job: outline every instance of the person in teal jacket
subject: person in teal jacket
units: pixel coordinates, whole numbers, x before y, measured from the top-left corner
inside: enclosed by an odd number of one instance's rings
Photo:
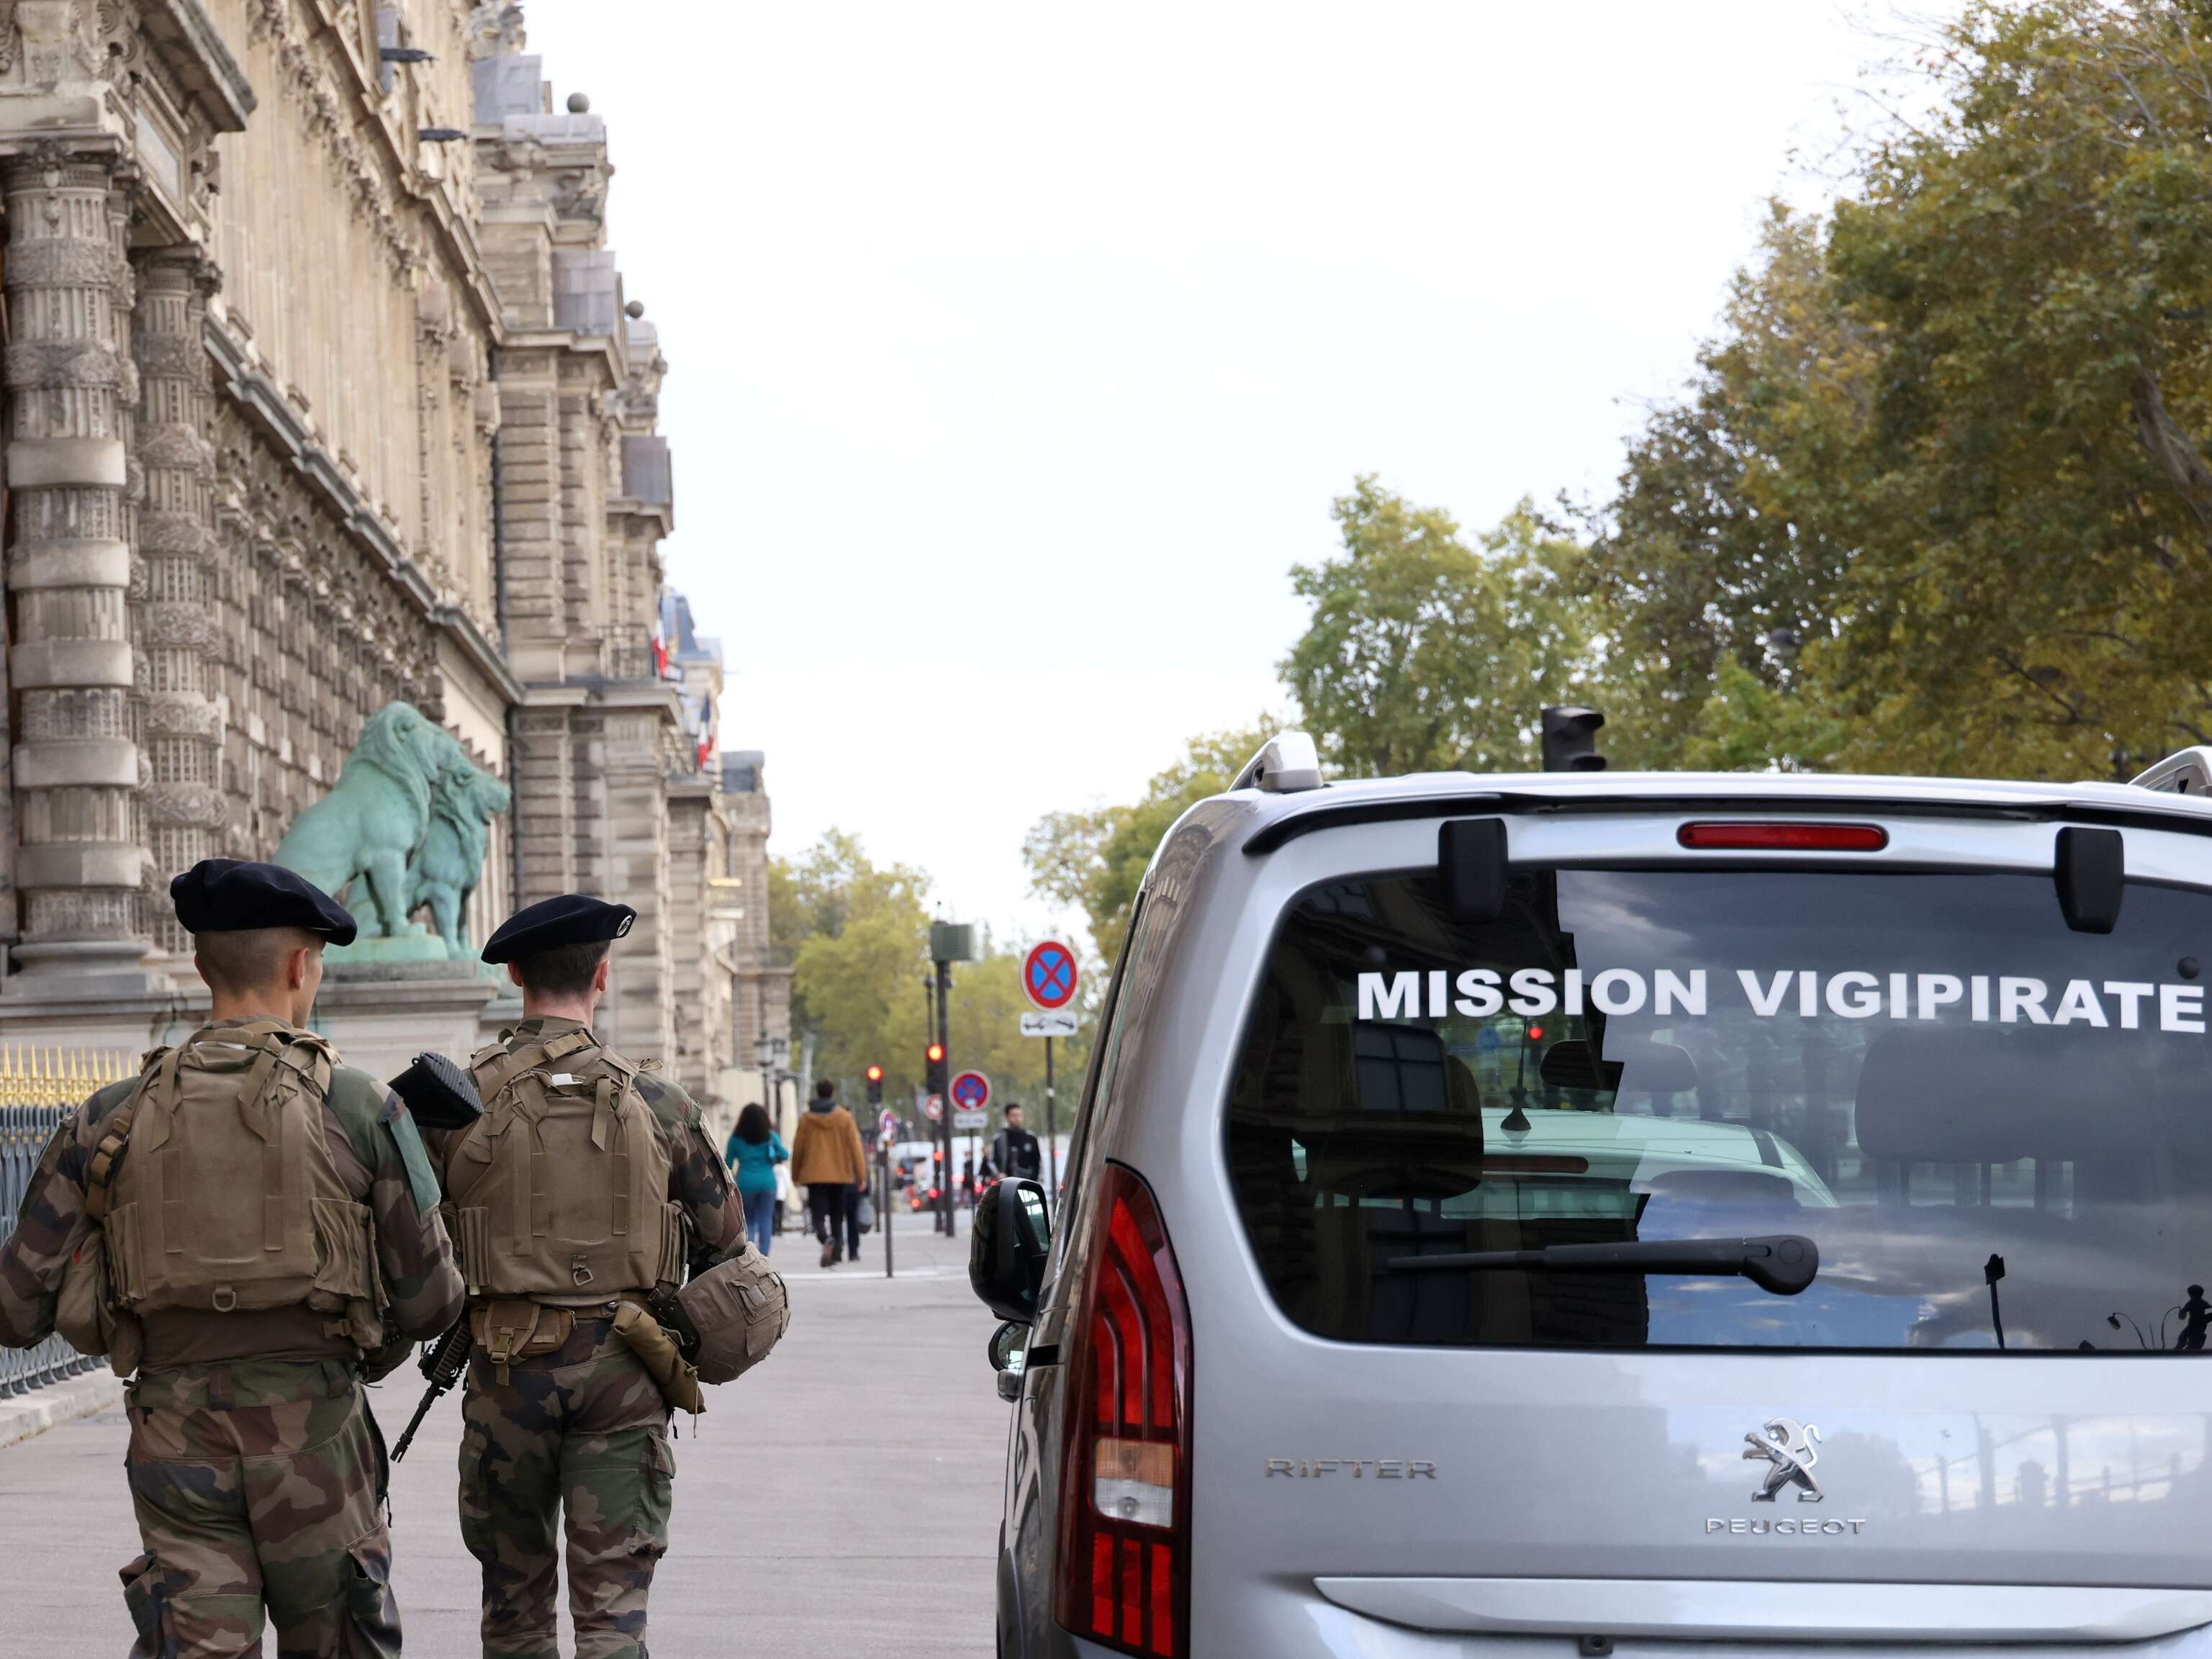
[[[734,1172],[744,1206],[746,1234],[764,1255],[769,1255],[773,1237],[777,1183],[775,1165],[789,1161],[789,1152],[773,1128],[765,1108],[757,1103],[744,1107],[726,1146],[726,1161]]]

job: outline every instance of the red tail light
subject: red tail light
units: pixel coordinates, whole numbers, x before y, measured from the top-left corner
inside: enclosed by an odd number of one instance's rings
[[[1757,823],[1738,822],[1700,822],[1682,824],[1677,833],[1678,844],[1688,849],[1878,852],[1887,847],[1887,830],[1875,824],[1804,822]]]
[[[1055,1617],[1063,1628],[1133,1655],[1181,1659],[1188,1652],[1191,1346],[1187,1306],[1175,1257],[1151,1191],[1133,1171],[1109,1164],[1095,1199],[1097,1233],[1091,1243],[1080,1301],[1064,1357],[1069,1388],[1063,1460]]]

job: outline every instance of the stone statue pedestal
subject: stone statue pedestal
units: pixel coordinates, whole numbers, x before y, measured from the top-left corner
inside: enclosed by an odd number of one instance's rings
[[[486,1015],[505,987],[468,963],[445,961],[366,962],[328,960],[313,1022],[316,1029],[331,1039],[346,1062],[389,1079],[422,1052],[434,1049],[464,1065],[471,1053],[496,1035],[498,1013]],[[434,938],[426,941],[442,951],[442,943]]]
[[[371,975],[391,964],[447,964],[451,960],[445,941],[433,933],[421,933],[409,935],[361,937],[351,945],[326,945],[325,955],[326,971],[339,967],[366,969]],[[449,970],[458,975],[468,971],[469,964],[453,963]]]
[[[478,964],[440,961],[412,963],[328,963],[310,1024],[334,1042],[344,1061],[388,1080],[424,1050],[439,1050],[459,1063],[520,1018],[520,1003],[511,985],[483,971]],[[195,978],[189,989],[166,995],[0,999],[0,1041],[68,1049],[123,1050],[132,1055],[182,1041],[205,1023],[210,1008],[206,990]]]
[[[6,995],[0,997],[0,1042],[65,1049],[82,1048],[124,1051],[134,1055],[179,1041],[205,1022],[210,1001],[204,987],[195,977],[171,992],[27,985],[11,978]],[[0,1216],[0,1224],[13,1219]]]

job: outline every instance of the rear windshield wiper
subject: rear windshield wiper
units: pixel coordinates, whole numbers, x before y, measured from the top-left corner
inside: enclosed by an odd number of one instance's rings
[[[1575,1272],[1620,1271],[1686,1276],[1742,1276],[1771,1294],[1796,1295],[1810,1286],[1818,1273],[1819,1254],[1814,1241],[1800,1236],[1783,1235],[1749,1238],[1626,1242],[1554,1246],[1539,1249],[1489,1251],[1394,1258],[1384,1266],[1393,1272],[1432,1272],[1530,1269]]]

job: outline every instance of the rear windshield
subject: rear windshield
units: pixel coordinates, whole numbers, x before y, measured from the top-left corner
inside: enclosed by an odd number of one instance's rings
[[[1385,874],[1313,889],[1288,914],[1267,964],[1231,1088],[1225,1151],[1244,1228],[1279,1305],[1304,1329],[1336,1340],[1399,1344],[2203,1352],[2212,1313],[2212,1079],[2202,963],[2212,959],[2212,894],[2131,884],[2113,934],[2069,932],[2049,875],[1674,869],[1516,871],[1499,921],[1467,926],[1449,921],[1432,872]],[[1813,1239],[1821,1266],[1802,1294],[1773,1295],[1745,1279],[1536,1268],[1406,1270],[1402,1258],[1602,1243],[1771,1235]]]

